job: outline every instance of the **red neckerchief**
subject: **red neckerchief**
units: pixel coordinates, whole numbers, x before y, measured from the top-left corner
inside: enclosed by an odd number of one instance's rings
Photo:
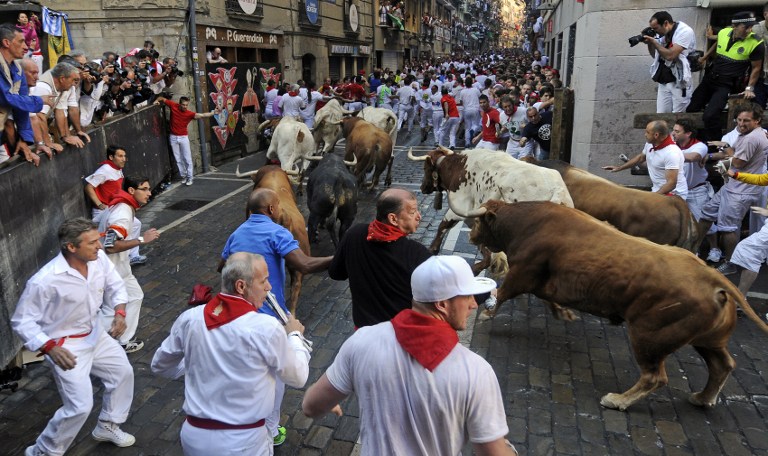
[[[386,224],[377,220],[375,220],[369,224],[367,238],[366,236],[366,241],[389,242],[395,241],[407,235],[400,229],[392,225]]]
[[[416,312],[411,309],[406,309],[397,314],[391,321],[397,340],[403,349],[425,368],[432,371],[449,355],[458,342],[458,336],[456,332],[448,323]]]
[[[131,206],[135,209],[139,209],[140,207],[139,203],[135,199],[132,195],[124,190],[120,190],[116,193],[115,193],[109,203],[109,206],[113,206],[119,203],[125,203]]]
[[[682,150],[686,150],[693,146],[694,145],[700,142],[700,141],[694,138],[692,138],[687,146],[683,148],[682,146],[681,149]]]
[[[107,165],[118,171],[122,169],[115,165],[112,161],[108,160],[106,160],[98,164],[103,165]]]
[[[670,134],[658,147],[653,147],[652,146],[651,151],[657,151],[671,145],[674,145],[675,143],[672,138]]]
[[[205,305],[203,313],[207,329],[211,330],[228,323],[244,315],[249,312],[256,311],[253,305],[242,297],[219,293]]]
[[[298,96],[299,92],[295,91],[289,91],[288,94],[290,97],[294,97]]]

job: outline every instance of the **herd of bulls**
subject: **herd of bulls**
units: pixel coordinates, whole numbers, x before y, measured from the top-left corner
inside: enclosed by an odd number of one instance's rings
[[[550,160],[533,164],[519,161],[502,152],[476,149],[459,153],[440,147],[420,157],[408,151],[408,158],[425,164],[421,193],[435,193],[435,208],[440,210],[444,191],[450,205],[429,248],[437,254],[446,231],[462,220],[471,226],[470,240],[482,250],[483,260],[475,266],[476,274],[501,259],[507,269],[497,297],[499,304],[528,292],[547,302],[556,318],[575,319],[572,309],[603,317],[615,324],[625,323],[641,376],[635,385],[622,394],[608,393],[601,399],[602,406],[623,410],[668,382],[663,361],[683,345],[691,345],[705,359],[710,375],[702,391],[690,396],[692,404],[712,407],[735,364],[726,347],[737,321],[736,310],[740,307],[746,316],[768,334],[768,326],[756,314],[735,286],[695,255],[703,235],[683,199],[626,188],[562,162]],[[275,129],[267,158],[278,158],[282,167],[270,166],[238,176],[253,175],[255,186],[273,188],[280,196],[284,214],[280,222],[292,232],[308,256],[310,240],[316,241],[318,227],[324,223],[335,246],[356,217],[359,187],[375,188],[386,167],[385,185],[390,185],[396,122],[390,110],[369,107],[358,113],[346,111],[334,100],[316,114],[314,131],[293,125],[303,123],[283,118]],[[308,230],[296,203],[291,178],[301,187],[302,176],[308,172],[307,199],[310,214]],[[292,288],[289,306],[295,312],[302,277],[291,270]],[[344,159],[330,152],[342,135],[346,138]],[[480,318],[491,318],[499,307],[484,311]],[[340,221],[338,236],[334,233],[335,219]],[[364,184],[368,172],[374,171],[369,184]],[[312,161],[320,161],[313,170],[308,170]]]

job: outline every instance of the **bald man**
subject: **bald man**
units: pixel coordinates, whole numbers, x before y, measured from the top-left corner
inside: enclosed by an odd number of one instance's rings
[[[647,124],[645,131],[646,143],[642,152],[625,163],[619,166],[604,166],[603,169],[613,172],[629,169],[643,162],[647,162],[649,174],[652,182],[652,191],[667,195],[677,195],[686,200],[688,190],[687,183],[683,170],[685,158],[682,152],[670,135],[669,125],[664,121],[652,121]]]
[[[280,201],[277,194],[269,189],[256,189],[251,193],[248,203],[249,218],[230,235],[223,249],[219,269],[221,271],[228,258],[238,252],[247,252],[261,255],[266,263],[272,291],[278,303],[288,315],[289,312],[285,302],[285,264],[305,274],[326,270],[333,257],[310,257],[304,254],[289,230],[277,223],[281,213]],[[284,391],[284,384],[278,378],[276,386],[275,408],[271,414],[266,417],[266,427],[274,439],[275,446],[285,442],[286,429],[279,425],[280,407]],[[257,311],[277,317],[267,306],[263,306]]]
[[[421,217],[414,194],[404,189],[387,189],[378,197],[376,219],[368,224],[356,224],[346,232],[339,245],[329,268],[329,276],[335,280],[349,280],[353,309],[353,321],[356,327],[373,325],[390,320],[402,310],[411,308],[412,293],[410,279],[413,270],[431,256],[427,247],[406,237],[417,230]]]

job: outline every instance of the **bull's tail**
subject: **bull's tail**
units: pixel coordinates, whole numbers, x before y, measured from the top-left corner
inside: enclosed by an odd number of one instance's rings
[[[737,287],[728,281],[728,285],[726,289],[720,289],[716,290],[716,294],[723,293],[726,298],[721,300],[724,303],[726,299],[733,299],[738,307],[741,308],[745,315],[763,331],[768,334],[768,326],[757,314],[753,309]]]

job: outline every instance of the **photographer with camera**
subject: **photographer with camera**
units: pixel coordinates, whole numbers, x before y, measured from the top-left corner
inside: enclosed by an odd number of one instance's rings
[[[703,119],[705,127],[706,140],[719,140],[722,134],[720,119],[720,114],[727,103],[730,94],[738,94],[747,99],[755,98],[755,86],[761,74],[765,55],[765,44],[751,32],[753,26],[757,24],[754,13],[748,11],[736,13],[732,20],[732,26],[724,28],[718,33],[717,40],[699,61],[703,63],[711,60],[701,83],[693,93],[686,112],[696,112],[704,110]],[[741,84],[748,71],[749,77],[747,86],[742,88]]]
[[[650,72],[653,80],[658,83],[657,104],[657,113],[684,112],[690,102],[692,91],[692,82],[690,67],[687,57],[688,53],[696,48],[695,34],[691,27],[681,21],[675,22],[670,14],[666,11],[659,11],[654,13],[649,22],[649,27],[642,32],[642,40],[646,43],[649,53],[654,59]]]

